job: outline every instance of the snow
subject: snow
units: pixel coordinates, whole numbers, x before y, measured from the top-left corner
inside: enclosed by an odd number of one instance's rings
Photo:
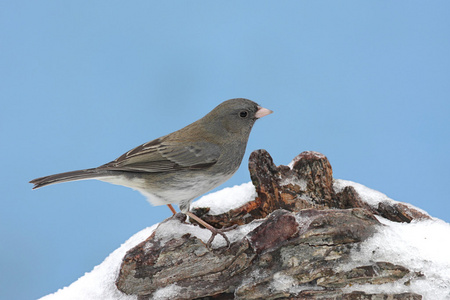
[[[313,155],[318,158],[322,158],[320,159],[326,158],[324,154],[314,151],[305,151],[301,153],[302,155],[299,155],[294,158],[288,165],[288,167],[292,170],[296,162],[302,159],[303,159],[304,156],[303,155]]]
[[[250,182],[232,187],[225,188],[219,191],[204,196],[192,204],[191,207],[210,207],[209,214],[214,215],[218,215],[239,207],[250,201],[254,200],[257,194],[254,185]]]
[[[288,292],[290,293],[297,294],[304,290],[323,290],[324,288],[316,286],[310,285],[298,285],[296,284],[297,280],[291,276],[284,274],[282,272],[278,272],[274,274],[273,279],[270,286],[272,290]]]
[[[351,186],[355,189],[362,199],[371,206],[376,208],[380,202],[386,202],[391,205],[399,202],[392,199],[380,192],[369,188],[361,184],[347,180],[338,179],[334,179],[333,186],[335,193],[341,192],[346,186]],[[427,215],[429,214],[423,210],[412,205],[411,204],[402,202],[405,205],[409,207],[417,210]]]
[[[283,186],[289,185],[290,184],[299,186],[300,190],[302,191],[306,191],[307,187],[307,181],[303,179],[299,179],[295,177],[291,178],[284,178],[280,181],[280,185]]]
[[[159,289],[155,292],[153,296],[153,300],[162,300],[171,299],[175,297],[179,293],[182,288],[176,285],[176,284],[172,284],[160,289]]]
[[[348,270],[358,266],[368,265],[381,261],[385,261],[404,266],[414,272],[419,272],[425,275],[421,277],[405,278],[398,283],[377,285],[354,285],[346,287],[345,291],[364,291],[370,293],[391,293],[413,292],[423,295],[425,299],[450,299],[450,224],[438,219],[414,221],[410,223],[397,223],[378,217],[383,226],[370,238],[361,244],[360,248],[352,250],[351,263],[339,266],[337,271]],[[123,257],[128,250],[146,239],[156,228],[158,224],[137,233],[111,254],[98,266],[69,286],[42,298],[44,300],[98,299],[115,300],[126,300],[137,299],[137,297],[125,295],[116,289],[115,282]],[[211,207],[211,214],[219,214],[238,207],[255,198],[256,194],[254,187],[250,182],[206,195],[193,204],[193,207]],[[175,218],[160,224],[162,230],[157,231],[155,238],[163,242],[176,237],[189,233],[198,237],[206,243],[212,234],[206,229],[182,223]],[[334,188],[337,193],[348,185],[353,186],[360,195],[362,199],[371,205],[376,206],[381,202],[399,203],[382,193],[353,182],[339,179],[334,181]],[[294,279],[286,274],[280,273],[275,276],[271,285],[274,289],[292,292],[315,288],[311,286],[303,286],[295,285]],[[227,233],[228,238],[232,241],[236,241],[258,226],[263,221],[259,220],[237,228]],[[173,298],[181,289],[174,284],[156,291],[153,299],[161,300]],[[212,246],[216,247],[223,246],[225,242],[222,237],[217,236]],[[309,219],[297,218],[300,223],[308,223]],[[257,274],[253,274],[248,280],[255,279]]]
[[[196,226],[186,223],[182,223],[176,219],[172,219],[165,222],[161,223],[159,228],[156,232],[154,239],[159,241],[162,247],[167,241],[174,239],[179,238],[186,234],[189,234],[198,238],[202,240],[206,244],[211,236],[211,232],[207,229]],[[231,243],[232,243],[241,239],[260,224],[264,220],[256,220],[246,225],[238,226],[235,230],[227,231],[226,234]],[[211,246],[213,248],[218,248],[226,246],[226,241],[219,235],[217,235],[214,240]]]
[[[350,186],[354,187],[362,199],[370,205],[376,208],[380,202],[384,202],[397,203],[397,201],[391,199],[384,194],[378,191],[369,188],[361,184],[350,181],[349,180],[335,179],[333,183],[333,187],[336,193],[341,192],[346,186]]]
[[[69,286],[59,290],[55,293],[42,297],[41,300],[58,300],[62,299],[66,300],[93,299],[116,300],[136,300],[138,296],[129,296],[118,291],[115,285],[115,281],[118,274],[121,263],[124,256],[128,250],[140,243],[150,236],[156,228],[157,224],[142,230],[134,235],[112,253],[99,265],[95,267],[91,272],[87,273]]]
[[[363,265],[369,265],[377,261],[386,261],[406,267],[413,272],[420,272],[426,276],[419,278],[413,278],[408,285],[403,284],[410,279],[406,277],[402,282],[379,285],[353,285],[345,289],[349,291],[361,290],[372,293],[381,292],[390,292],[394,293],[413,292],[423,295],[424,299],[450,299],[450,224],[438,219],[415,221],[409,223],[398,223],[379,217],[380,222],[385,225],[374,236],[362,243],[361,248],[352,252],[352,264],[342,267],[346,269]]]

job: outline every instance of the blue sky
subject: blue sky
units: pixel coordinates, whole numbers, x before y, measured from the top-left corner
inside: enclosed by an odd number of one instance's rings
[[[450,3],[446,1],[161,1],[58,1],[7,1],[0,5],[0,83],[1,95],[0,126],[0,152],[2,159],[0,229],[0,267],[0,299],[35,299],[68,285],[98,264],[131,235],[172,215],[166,207],[152,207],[134,190],[97,181],[83,181],[56,185],[33,191],[27,181],[40,176],[97,166],[112,160],[133,147],[178,129],[201,117],[222,101],[236,97],[247,97],[275,111],[257,122],[252,132],[244,161],[239,171],[223,187],[248,182],[247,159],[252,150],[263,148],[270,152],[276,164],[288,164],[294,156],[306,150],[320,151],[329,158],[336,178],[352,180],[382,192],[396,200],[411,203],[450,223],[449,183],[450,47]]]

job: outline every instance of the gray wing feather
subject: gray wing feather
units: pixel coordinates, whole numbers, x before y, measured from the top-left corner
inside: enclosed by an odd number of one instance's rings
[[[136,172],[165,172],[182,169],[195,169],[208,167],[216,163],[220,155],[220,146],[206,142],[194,143],[185,143],[165,142],[160,139],[158,139],[139,146],[129,151],[117,159],[100,167],[105,169],[112,170]]]
[[[216,163],[220,155],[220,149],[217,145],[202,141],[203,142],[190,143],[181,145],[177,144],[163,144],[157,149],[163,156],[179,165],[184,167],[188,167],[198,165]]]

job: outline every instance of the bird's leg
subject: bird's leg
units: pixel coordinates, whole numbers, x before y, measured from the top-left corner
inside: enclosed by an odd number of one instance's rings
[[[207,248],[211,248],[211,244],[213,241],[216,235],[219,234],[225,239],[228,249],[230,246],[230,242],[224,232],[229,231],[236,228],[237,226],[238,225],[234,225],[230,227],[221,229],[217,229],[212,226],[191,212],[187,211],[189,212],[184,213],[212,232],[212,236],[211,237],[206,244]]]
[[[167,205],[173,214],[174,216],[177,212],[176,211],[171,204],[167,204]]]

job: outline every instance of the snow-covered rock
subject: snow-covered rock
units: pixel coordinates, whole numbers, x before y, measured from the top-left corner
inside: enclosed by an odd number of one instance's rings
[[[359,299],[371,299],[372,295],[395,295],[396,299],[450,299],[450,224],[429,216],[423,211],[410,205],[395,201],[381,193],[354,182],[334,179],[327,158],[311,151],[295,158],[289,166],[275,166],[267,152],[260,151],[251,155],[250,168],[253,183],[247,183],[204,196],[193,205],[199,213],[202,207],[211,207],[203,212],[202,218],[216,226],[239,224],[237,228],[226,233],[232,244],[228,250],[221,236],[216,237],[210,250],[204,246],[211,234],[208,230],[175,218],[140,231],[107,257],[104,262],[69,286],[42,298],[46,300],[61,299],[138,299],[138,294],[143,295],[139,299],[188,299],[210,295],[233,296],[237,299],[258,299],[262,295],[276,297],[300,296],[307,299],[353,295]],[[159,264],[154,270],[155,278],[127,274],[142,289],[135,295],[127,295],[117,289],[116,283],[128,262],[145,263],[145,271]],[[205,289],[189,289],[190,286],[201,286],[200,280],[205,280]],[[145,261],[145,256],[155,259]]]

